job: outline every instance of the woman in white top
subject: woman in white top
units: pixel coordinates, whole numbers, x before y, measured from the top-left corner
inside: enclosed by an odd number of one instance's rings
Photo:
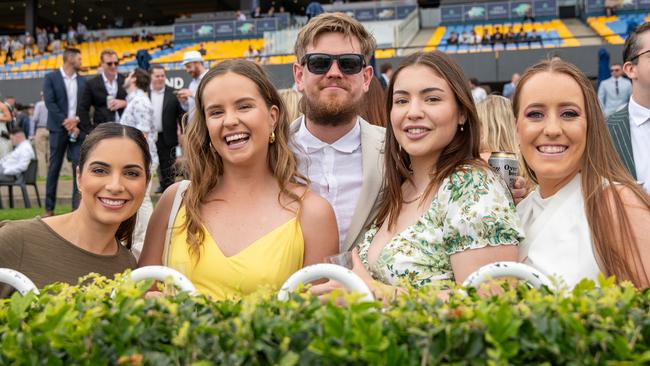
[[[137,68],[130,73],[124,82],[124,86],[127,93],[127,105],[120,119],[121,124],[137,128],[144,134],[147,140],[151,157],[151,172],[156,171],[158,163],[158,156],[156,146],[157,132],[153,119],[153,107],[149,98],[146,93],[150,84],[150,77],[147,71]],[[144,200],[138,212],[137,221],[133,240],[132,251],[136,258],[139,258],[143,245],[147,226],[153,210],[153,205],[150,196],[151,186],[151,182],[149,182]]]
[[[618,281],[628,280],[641,289],[650,286],[650,236],[644,234],[650,226],[650,198],[626,171],[613,146],[594,90],[586,76],[572,64],[557,59],[540,62],[528,69],[519,82],[514,98],[513,107],[517,122],[517,134],[527,171],[539,187],[517,206],[527,238],[520,244],[519,259],[549,275],[554,275],[571,287],[584,278],[596,279],[601,271],[607,276],[615,275]]]

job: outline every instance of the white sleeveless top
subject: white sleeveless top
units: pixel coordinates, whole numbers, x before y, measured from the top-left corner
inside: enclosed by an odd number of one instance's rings
[[[565,283],[570,287],[574,287],[582,278],[587,278],[597,281],[600,270],[593,249],[590,230],[586,216],[581,185],[581,175],[577,174],[568,184],[552,196],[545,199],[540,196],[539,187],[527,197],[518,204],[517,210],[526,235],[519,248],[519,261],[532,266],[548,276],[553,276]]]

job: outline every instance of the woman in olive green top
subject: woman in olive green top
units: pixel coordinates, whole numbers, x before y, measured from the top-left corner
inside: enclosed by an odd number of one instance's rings
[[[66,215],[0,223],[0,268],[14,269],[28,276],[39,288],[54,282],[76,283],[80,277],[92,272],[110,277],[127,269],[136,267],[136,261],[130,250],[137,211],[142,202],[150,176],[150,156],[146,140],[139,130],[115,123],[105,123],[97,127],[85,140],[81,147],[79,166],[76,177],[81,195],[81,203],[77,210]],[[12,290],[9,286],[0,286],[0,298],[11,294]]]

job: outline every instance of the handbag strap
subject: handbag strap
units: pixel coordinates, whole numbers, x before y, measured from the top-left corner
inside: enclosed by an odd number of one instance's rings
[[[190,180],[182,180],[179,185],[174,198],[170,212],[166,232],[163,253],[163,265],[168,266],[169,253],[170,253],[169,249],[171,241],[172,233],[173,228],[176,217],[182,203],[184,193],[187,189],[190,183]]]

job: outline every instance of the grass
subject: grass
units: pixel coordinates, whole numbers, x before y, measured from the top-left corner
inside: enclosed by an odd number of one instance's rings
[[[0,220],[15,220],[28,219],[33,218],[44,213],[44,208],[34,207],[32,208],[18,208],[10,209],[8,208],[0,209]],[[71,206],[60,206],[55,209],[55,212],[57,215],[67,213],[71,211]]]
[[[72,180],[72,176],[66,175],[60,175],[58,180],[61,181],[70,181]],[[38,182],[46,182],[46,177],[40,176],[37,179]]]

